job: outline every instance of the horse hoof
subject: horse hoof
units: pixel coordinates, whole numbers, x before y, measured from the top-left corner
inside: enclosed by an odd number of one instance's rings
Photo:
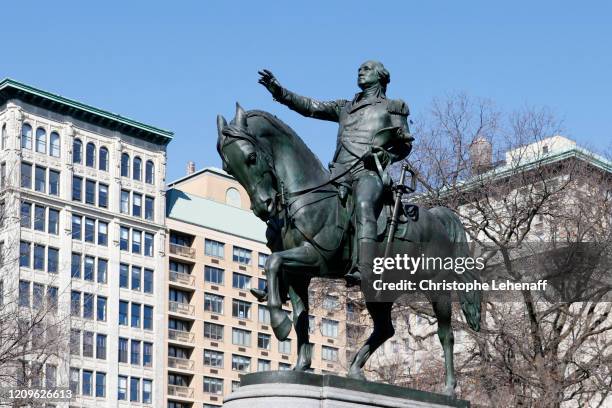
[[[290,332],[292,327],[292,323],[290,319],[286,316],[285,316],[283,320],[280,324],[276,326],[272,326],[272,328],[276,338],[280,341],[282,341],[286,340]]]
[[[363,381],[367,381],[367,380],[364,375],[362,370],[350,370],[347,375],[348,378],[350,378]]]
[[[268,300],[268,295],[266,291],[258,289],[252,288],[251,287],[250,291],[253,296],[260,302],[264,302]]]
[[[452,398],[456,398],[456,394],[455,387],[447,386],[446,386],[443,392],[443,394],[448,396]]]

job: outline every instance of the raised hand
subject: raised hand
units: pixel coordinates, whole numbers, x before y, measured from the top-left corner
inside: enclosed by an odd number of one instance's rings
[[[272,72],[266,69],[257,72],[261,78],[257,81],[264,86],[272,95],[276,95],[281,89],[281,85]]]

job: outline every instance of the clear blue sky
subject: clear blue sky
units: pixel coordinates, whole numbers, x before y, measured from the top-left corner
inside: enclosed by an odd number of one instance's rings
[[[257,70],[268,66],[287,88],[322,99],[350,98],[356,91],[356,71],[362,60],[379,58],[392,73],[389,96],[406,100],[415,114],[427,109],[432,99],[456,91],[493,99],[501,108],[510,110],[528,105],[547,106],[563,119],[567,135],[588,146],[606,148],[612,139],[612,6],[606,1],[360,1],[196,1],[157,2],[11,1],[3,5],[0,23],[0,77],[7,77],[175,132],[175,138],[169,147],[168,181],[183,176],[187,160],[194,160],[198,167],[221,164],[215,149],[217,112],[232,118],[236,99],[247,109],[263,109],[275,113],[298,132],[326,164],[334,153],[336,125],[304,118],[275,103],[257,81]]]

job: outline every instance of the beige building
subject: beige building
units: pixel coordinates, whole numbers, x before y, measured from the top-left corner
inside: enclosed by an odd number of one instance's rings
[[[239,386],[239,375],[247,372],[290,369],[296,360],[297,350],[294,332],[286,342],[278,342],[272,333],[266,308],[248,292],[251,287],[265,287],[264,265],[269,251],[265,244],[265,224],[252,214],[248,194],[234,179],[221,170],[209,167],[194,173],[192,163],[188,168],[189,175],[170,184],[167,194],[168,263],[167,282],[168,299],[167,388],[168,408],[202,407],[206,408],[222,406],[223,397]],[[322,303],[324,308],[311,316],[311,341],[314,345],[313,368],[315,372],[340,372],[345,368],[343,306],[336,297],[328,295]]]
[[[165,364],[165,286],[165,181],[166,147],[172,138],[172,133],[7,79],[0,82],[0,127],[1,131],[0,180],[3,223],[0,234],[3,261],[0,270],[0,310],[4,334],[13,318],[19,325],[18,344],[21,356],[14,363],[16,385],[31,388],[69,387],[75,396],[69,406],[87,407],[160,406],[165,405],[165,394],[162,387]],[[52,350],[43,346],[57,344]]]

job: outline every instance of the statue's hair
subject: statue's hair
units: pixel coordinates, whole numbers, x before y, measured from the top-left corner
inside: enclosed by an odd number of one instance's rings
[[[386,93],[387,86],[390,81],[391,80],[389,71],[387,70],[381,62],[372,60],[374,61],[370,61],[374,64],[374,69],[378,77],[380,85]]]

